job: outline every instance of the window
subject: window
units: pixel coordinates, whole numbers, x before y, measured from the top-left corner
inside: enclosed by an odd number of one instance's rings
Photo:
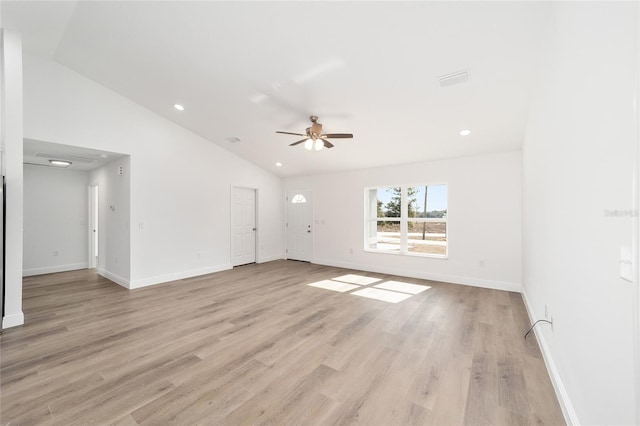
[[[293,196],[291,202],[293,204],[306,203],[307,201],[305,197],[301,194],[297,194]]]
[[[447,257],[447,185],[443,184],[436,185],[411,185],[392,187],[366,188],[365,193],[366,212],[365,217],[365,250],[379,252],[438,257]]]

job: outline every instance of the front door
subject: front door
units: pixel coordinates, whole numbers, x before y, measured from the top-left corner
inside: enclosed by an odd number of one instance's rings
[[[313,248],[313,214],[312,195],[311,191],[290,191],[287,196],[287,258],[292,260],[311,261]]]

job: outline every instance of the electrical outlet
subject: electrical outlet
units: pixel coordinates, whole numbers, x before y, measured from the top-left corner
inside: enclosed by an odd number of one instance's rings
[[[59,254],[60,253],[56,250],[53,251],[53,256],[58,256]]]

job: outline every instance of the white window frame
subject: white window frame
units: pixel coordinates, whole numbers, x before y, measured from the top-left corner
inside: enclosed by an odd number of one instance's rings
[[[449,254],[449,235],[448,210],[448,191],[449,187],[447,183],[432,183],[428,184],[383,185],[378,186],[366,187],[364,191],[364,250],[368,252],[389,254],[432,258],[447,259]],[[447,194],[447,217],[443,218],[408,218],[408,188],[413,187],[423,187],[438,186],[441,185],[446,186]],[[408,222],[425,223],[431,222],[446,223],[446,237],[445,254],[417,253],[408,251]],[[375,225],[377,231],[377,222],[394,222],[397,221],[400,223],[400,251],[370,248],[370,234],[371,226]],[[370,197],[370,192],[376,190],[376,194],[379,189],[388,189],[390,188],[401,188],[401,214],[399,218],[395,218],[385,217],[381,218],[377,217],[377,204],[373,203]],[[371,211],[375,212],[375,217],[371,216]]]

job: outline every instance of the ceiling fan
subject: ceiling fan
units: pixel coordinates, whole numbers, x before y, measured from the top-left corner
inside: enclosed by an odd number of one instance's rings
[[[318,116],[310,116],[311,126],[307,128],[305,134],[280,131],[276,131],[276,133],[300,136],[303,136],[304,138],[289,145],[289,146],[293,146],[304,143],[307,150],[319,150],[325,147],[328,148],[333,148],[334,144],[327,139],[334,138],[353,138],[353,134],[343,133],[327,133],[329,134],[322,133],[322,124],[318,123]]]

